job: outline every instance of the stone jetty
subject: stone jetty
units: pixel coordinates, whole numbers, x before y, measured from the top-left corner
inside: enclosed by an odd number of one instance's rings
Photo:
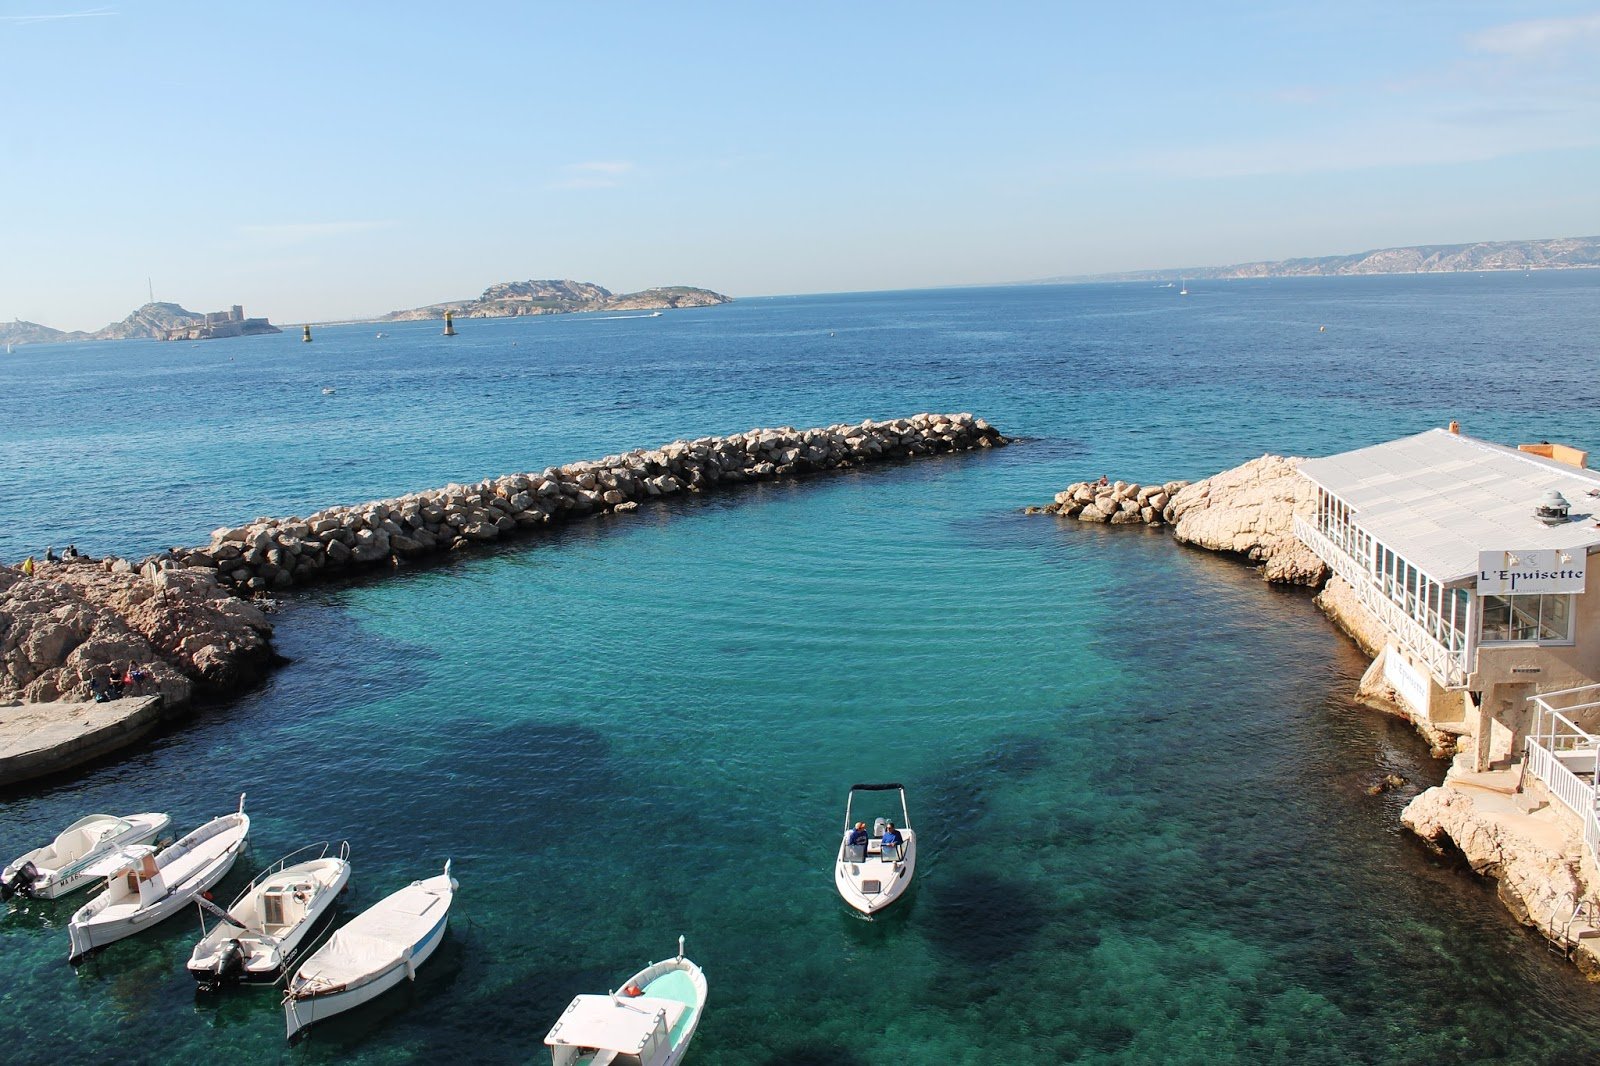
[[[631,512],[651,500],[741,484],[850,468],[875,462],[1001,446],[1008,441],[983,419],[967,414],[924,414],[901,419],[805,429],[760,429],[724,437],[703,437],[527,473],[512,474],[356,505],[329,508],[304,517],[266,518],[214,531],[210,544],[147,560],[150,565],[210,569],[221,584],[246,592],[280,589],[454,549],[465,549],[588,515]]]

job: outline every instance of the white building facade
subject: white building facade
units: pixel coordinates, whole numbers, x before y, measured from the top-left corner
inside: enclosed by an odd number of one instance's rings
[[[1470,769],[1482,770],[1517,760],[1536,725],[1531,697],[1600,682],[1600,579],[1589,576],[1589,555],[1600,551],[1600,473],[1585,468],[1586,453],[1558,445],[1500,446],[1443,429],[1303,463],[1299,471],[1317,487],[1316,514],[1296,519],[1295,534],[1343,579],[1383,630],[1382,673],[1412,714],[1444,733],[1471,734]],[[1578,725],[1600,730],[1599,702],[1590,721]]]

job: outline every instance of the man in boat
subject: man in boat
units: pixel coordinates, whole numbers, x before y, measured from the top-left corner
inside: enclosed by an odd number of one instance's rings
[[[853,829],[847,835],[847,844],[852,846],[865,845],[868,839],[868,835],[865,822],[857,822]]]
[[[902,844],[902,838],[896,829],[893,822],[890,821],[885,823],[885,829],[882,839],[882,846],[885,851],[892,847],[897,848]]]

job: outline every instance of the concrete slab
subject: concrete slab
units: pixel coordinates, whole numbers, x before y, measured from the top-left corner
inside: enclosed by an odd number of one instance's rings
[[[163,701],[159,696],[129,697],[104,703],[76,702],[0,705],[0,788],[65,770],[118,749],[142,737],[162,720]]]

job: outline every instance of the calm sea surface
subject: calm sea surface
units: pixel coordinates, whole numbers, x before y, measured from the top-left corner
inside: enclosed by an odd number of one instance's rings
[[[672,502],[378,580],[294,593],[277,614],[279,649],[293,661],[235,705],[210,709],[125,758],[0,799],[0,851],[9,859],[85,813],[169,810],[182,831],[225,811],[248,789],[253,846],[217,895],[303,843],[349,839],[356,872],[347,914],[453,859],[461,885],[449,938],[416,982],[286,1048],[276,995],[248,989],[201,1001],[183,967],[198,925],[186,914],[71,969],[64,924],[84,895],[0,911],[0,1045],[33,1061],[530,1062],[572,994],[605,990],[685,936],[711,987],[691,1064],[1548,1062],[1592,1052],[1600,993],[1505,914],[1489,885],[1429,853],[1397,825],[1400,808],[1444,772],[1407,728],[1345,701],[1365,663],[1299,592],[1270,589],[1248,570],[1144,530],[1090,528],[1017,513],[1077,478],[1193,479],[1268,451],[1321,455],[1448,422],[1494,440],[1562,440],[1600,450],[1600,273],[1194,283],[1189,298],[1149,285],[1020,288],[764,299],[652,318],[582,316],[469,322],[448,342],[433,323],[351,326],[230,341],[30,347],[0,361],[0,561],[65,545],[137,557],[258,515],[296,513],[716,432],[967,410],[1024,439],[1014,447]],[[854,919],[834,894],[830,867],[848,785],[875,778],[905,781],[922,846],[914,895],[878,922]],[[1390,772],[1407,786],[1374,798],[1364,790]]]

